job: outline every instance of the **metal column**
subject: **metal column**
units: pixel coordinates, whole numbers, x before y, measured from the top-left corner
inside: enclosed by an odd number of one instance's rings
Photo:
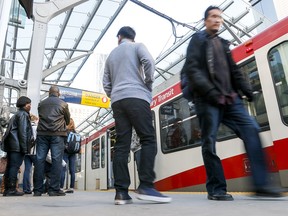
[[[32,104],[31,113],[38,115],[38,111],[37,108],[40,101],[40,88],[42,83],[43,67],[43,63],[47,30],[48,23],[51,19],[60,14],[88,0],[56,0],[43,3],[34,3],[33,7],[34,25],[33,30],[33,34],[31,44],[28,74],[27,85],[27,96],[32,100]]]

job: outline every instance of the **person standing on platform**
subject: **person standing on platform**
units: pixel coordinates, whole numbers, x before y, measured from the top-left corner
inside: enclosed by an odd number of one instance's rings
[[[75,161],[76,163],[76,153],[71,153],[73,154],[68,153],[65,148],[63,159],[69,167],[70,181],[70,187],[64,192],[67,193],[74,193],[75,177],[75,170],[76,166]],[[67,135],[71,132],[76,133],[75,128],[75,124],[73,119],[71,117],[69,125],[67,125]],[[64,166],[62,170],[60,186],[60,188],[64,188],[65,178],[67,168]],[[68,176],[67,174],[67,178],[68,180]]]
[[[3,196],[20,196],[24,195],[24,193],[16,189],[18,172],[22,163],[23,163],[24,155],[30,151],[30,146],[33,139],[32,127],[30,120],[31,101],[28,97],[22,96],[16,101],[16,106],[18,110],[15,115],[11,118],[9,122],[8,127],[3,137],[3,149],[7,154],[7,167],[4,175],[5,177],[4,183],[5,189]]]
[[[2,107],[0,109],[0,139],[1,141],[4,132],[4,128],[6,128],[9,121],[10,115],[10,111],[8,105],[5,103],[3,103]]]
[[[43,184],[45,168],[46,157],[50,149],[51,151],[52,162],[51,171],[51,176],[50,183],[48,191],[49,196],[65,196],[65,194],[60,188],[60,184],[62,168],[62,162],[64,151],[64,142],[67,136],[67,132],[66,125],[68,125],[70,121],[70,113],[68,108],[68,104],[59,98],[60,94],[58,86],[51,86],[49,90],[49,97],[39,103],[38,108],[39,120],[37,130],[36,156],[36,160],[33,179],[34,183],[34,196],[41,196],[43,192]]]
[[[32,194],[31,185],[31,175],[32,165],[34,165],[36,160],[36,146],[35,148],[36,140],[36,132],[39,119],[38,117],[32,114],[30,115],[32,128],[33,136],[33,145],[29,153],[25,155],[24,160],[24,166],[25,164],[23,179],[23,192],[26,194]]]
[[[233,196],[227,193],[227,187],[223,169],[220,158],[216,155],[216,147],[215,145],[219,124],[223,123],[234,131],[238,137],[242,139],[250,162],[255,192],[255,195],[266,197],[281,197],[279,190],[271,189],[268,179],[268,175],[264,153],[259,136],[259,127],[255,120],[249,115],[244,106],[240,95],[245,95],[249,102],[253,101],[253,92],[251,86],[233,60],[229,47],[230,43],[217,35],[223,21],[221,9],[215,6],[210,6],[205,10],[204,19],[206,29],[193,35],[187,49],[186,61],[182,69],[182,73],[186,73],[193,93],[193,99],[201,128],[202,154],[207,176],[206,186],[209,200],[233,200]]]
[[[154,165],[157,148],[156,143],[154,128],[152,124],[152,113],[150,108],[150,104],[152,100],[152,84],[154,80],[155,64],[151,55],[144,44],[140,43],[135,43],[134,39],[136,34],[134,30],[128,26],[124,26],[117,32],[118,46],[110,53],[105,65],[103,81],[103,86],[107,96],[111,98],[112,109],[115,121],[117,138],[116,139],[113,167],[114,176],[115,180],[114,185],[116,190],[115,201],[115,205],[127,204],[132,203],[132,198],[128,195],[128,190],[130,183],[130,178],[128,168],[128,157],[130,150],[132,131],[133,126],[140,139],[141,146],[141,155],[139,171],[139,176],[140,184],[137,190],[137,198],[139,199],[152,201],[162,203],[170,202],[171,198],[163,195],[155,189],[153,181],[155,180]]]

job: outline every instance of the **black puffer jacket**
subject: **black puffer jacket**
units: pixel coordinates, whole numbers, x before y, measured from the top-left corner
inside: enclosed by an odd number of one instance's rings
[[[67,136],[67,132],[66,125],[68,125],[70,121],[70,113],[68,108],[68,104],[56,96],[51,94],[48,98],[39,103],[38,107],[39,121],[37,129],[37,135],[58,136]]]
[[[4,135],[3,151],[8,152],[20,152],[26,154],[30,151],[29,150],[32,138],[33,138],[31,122],[30,121],[30,117],[29,113],[22,108],[20,108],[16,114],[10,119],[9,124],[7,130]]]
[[[213,62],[213,56],[212,52],[207,51],[212,48],[209,44],[209,34],[204,30],[194,34],[188,46],[187,51],[186,61],[182,69],[182,73],[186,74],[189,80],[189,84],[193,92],[193,96],[209,99],[211,93],[217,91],[220,96],[221,90],[215,86],[214,77],[213,65],[210,64]],[[231,81],[233,89],[241,95],[244,94],[248,99],[252,100],[253,94],[252,89],[248,81],[245,79],[243,74],[235,63],[232,57],[231,52],[229,48],[229,41],[220,38],[222,44],[226,55],[231,74]]]

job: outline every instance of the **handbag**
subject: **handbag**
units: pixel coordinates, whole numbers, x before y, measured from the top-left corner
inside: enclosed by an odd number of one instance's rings
[[[7,157],[1,157],[0,160],[0,174],[4,174],[7,166]]]

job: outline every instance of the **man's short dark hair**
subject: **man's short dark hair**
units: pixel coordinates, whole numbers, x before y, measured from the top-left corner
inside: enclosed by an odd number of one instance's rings
[[[206,20],[207,19],[209,15],[209,11],[216,9],[221,11],[221,9],[217,6],[209,6],[205,11],[204,16],[204,20]]]
[[[53,86],[50,87],[49,92],[49,96],[52,95],[59,96],[60,94],[59,88],[58,87],[53,85]]]
[[[120,29],[117,34],[117,38],[119,35],[125,38],[134,40],[136,35],[136,33],[134,29],[128,26],[125,26],[121,28]]]

